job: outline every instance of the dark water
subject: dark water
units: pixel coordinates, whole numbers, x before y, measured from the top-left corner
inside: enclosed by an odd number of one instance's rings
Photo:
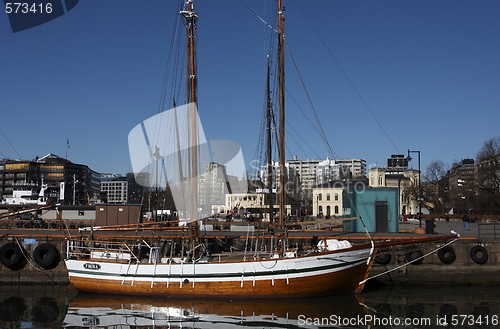
[[[0,286],[0,328],[7,328],[201,328],[500,328],[500,289],[496,287],[448,287],[444,288],[422,287],[410,287],[406,288],[384,287],[357,295],[336,296],[327,298],[272,300],[219,300],[157,299],[83,294],[58,286],[5,286]]]

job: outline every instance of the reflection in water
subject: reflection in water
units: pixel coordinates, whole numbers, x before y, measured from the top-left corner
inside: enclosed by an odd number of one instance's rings
[[[357,297],[353,295],[338,296],[329,298],[278,300],[220,300],[166,299],[133,298],[117,296],[102,298],[98,298],[91,294],[79,294],[70,305],[64,321],[67,327],[76,328],[94,327],[99,328],[181,328],[185,327],[194,328],[282,328],[317,327],[306,324],[313,323],[314,319],[329,318],[332,314],[344,317],[355,317],[363,312],[363,306],[359,304]]]
[[[76,293],[59,286],[30,286],[2,285],[0,291],[0,328],[61,328],[66,312],[67,306],[74,297]]]
[[[500,311],[500,290],[489,287],[424,287],[400,289],[388,287],[361,294],[309,299],[263,300],[212,300],[141,298],[118,296],[108,296],[77,293],[59,286],[2,286],[0,290],[0,328],[111,328],[115,329],[138,328],[307,328],[329,327],[356,328],[461,328],[469,327],[498,328]],[[422,325],[416,322],[406,326],[388,325],[388,319],[427,319],[431,322]],[[452,325],[453,320],[462,320],[461,316],[468,316],[467,321],[474,319],[475,325]],[[478,326],[478,319],[483,322]],[[371,317],[372,321],[364,321]]]

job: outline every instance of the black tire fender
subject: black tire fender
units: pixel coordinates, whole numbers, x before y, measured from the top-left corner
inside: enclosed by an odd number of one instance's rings
[[[452,247],[448,245],[440,249],[439,248],[438,255],[439,259],[445,264],[452,264],[456,259],[456,255],[454,250],[453,247]]]
[[[19,265],[23,258],[22,250],[21,249],[18,244],[14,242],[11,242],[4,245],[0,248],[0,263],[9,268],[13,268],[17,265]]]
[[[476,245],[470,249],[470,256],[473,261],[477,264],[481,264],[479,265],[485,264],[488,260],[488,254],[487,249],[480,245]]]
[[[417,265],[422,264],[423,260],[423,258],[419,258],[423,256],[423,252],[420,250],[416,250],[406,253],[405,252],[405,257],[408,262],[412,262],[411,264]],[[416,260],[417,259],[419,260]]]
[[[36,263],[40,266],[45,269],[49,269],[54,267],[59,260],[59,252],[56,247],[49,243],[42,243],[36,247],[33,253],[33,258]]]
[[[383,265],[389,264],[391,260],[391,254],[387,253],[379,255],[377,255],[374,259],[376,263]]]

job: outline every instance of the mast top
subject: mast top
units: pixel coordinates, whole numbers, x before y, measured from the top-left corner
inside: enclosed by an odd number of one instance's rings
[[[194,9],[193,0],[187,0],[185,6],[188,9],[180,11],[181,15],[188,21],[196,20],[198,17],[198,16],[194,11]]]

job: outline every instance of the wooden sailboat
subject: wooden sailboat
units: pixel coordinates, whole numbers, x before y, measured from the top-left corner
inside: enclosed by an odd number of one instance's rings
[[[354,245],[346,241],[328,240],[301,253],[296,250],[286,250],[286,244],[282,242],[278,251],[256,252],[250,258],[245,254],[229,253],[212,256],[198,238],[197,202],[193,200],[186,216],[191,222],[192,242],[188,250],[178,255],[173,245],[170,249],[145,239],[129,243],[68,239],[66,265],[71,283],[77,290],[96,293],[134,295],[154,295],[176,297],[212,297],[253,298],[270,297],[277,298],[313,296],[360,292],[371,268],[379,243],[372,242]],[[278,34],[279,72],[280,141],[279,148],[280,186],[285,187],[284,101],[283,32],[283,17],[281,0],[278,0]],[[190,59],[188,65],[188,103],[196,106],[196,83],[194,33],[197,16],[194,12],[192,0],[187,0],[186,10],[181,12],[186,21]],[[283,228],[283,218],[285,214],[285,189],[280,187],[278,196],[279,208],[278,226]],[[195,147],[190,147],[193,151],[189,157],[192,161],[189,170],[194,177],[197,173]],[[197,132],[194,128],[190,132],[192,141],[197,139]],[[197,125],[196,114],[192,114],[193,127]],[[284,239],[286,229],[278,230]],[[197,193],[190,192],[190,197],[195,198]],[[196,186],[191,186],[191,191],[196,191]],[[197,179],[191,179],[194,185]],[[162,241],[160,236],[156,241]]]

